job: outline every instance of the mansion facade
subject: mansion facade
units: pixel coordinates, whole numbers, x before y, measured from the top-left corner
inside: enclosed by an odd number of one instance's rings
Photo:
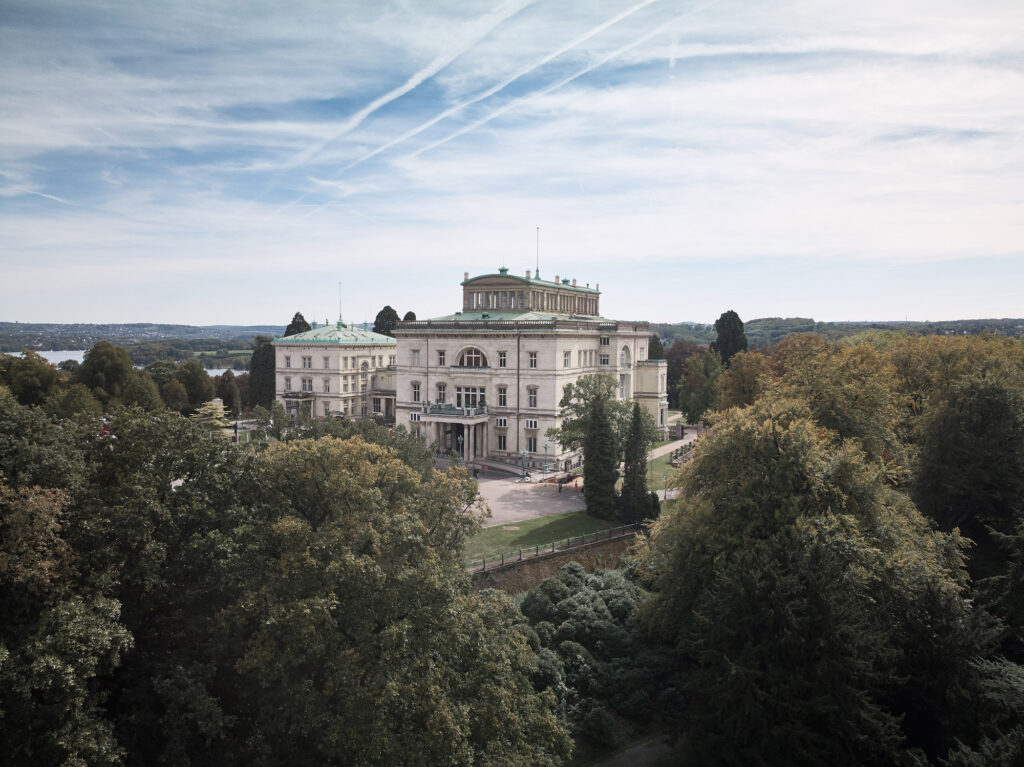
[[[394,421],[396,384],[395,377],[396,341],[391,337],[346,326],[340,320],[334,325],[314,326],[311,330],[291,336],[274,339],[275,361],[275,395],[291,416],[297,417],[301,409],[308,407],[310,417],[380,417]]]
[[[660,430],[667,429],[667,362],[647,359],[650,330],[646,322],[623,322],[600,317],[600,290],[565,279],[545,281],[527,271],[525,277],[510,275],[504,267],[496,273],[464,278],[462,311],[435,319],[400,323],[395,330],[398,360],[395,369],[395,422],[424,436],[427,443],[470,461],[485,458],[538,468],[548,463],[551,469],[566,470],[580,464],[580,451],[565,451],[546,436],[547,429],[560,426],[559,404],[565,385],[587,375],[606,374],[617,380],[617,398],[635,400],[648,410]]]

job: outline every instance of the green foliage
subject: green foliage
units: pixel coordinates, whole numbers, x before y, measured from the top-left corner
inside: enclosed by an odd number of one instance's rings
[[[536,638],[538,668],[533,679],[538,688],[549,691],[557,697],[575,732],[599,748],[612,748],[619,744],[630,726],[623,718],[636,725],[650,721],[655,713],[654,701],[665,683],[668,670],[668,660],[662,649],[640,633],[635,621],[635,610],[647,594],[620,571],[598,570],[588,575],[579,564],[572,562],[562,567],[558,573],[524,594],[520,608],[529,621]]]
[[[901,475],[908,460],[897,431],[899,423],[898,397],[893,371],[887,360],[871,347],[866,345],[851,347],[845,345],[826,343],[816,336],[796,335],[784,339],[770,353],[778,369],[780,391],[783,395],[801,400],[807,404],[815,421],[832,430],[842,439],[856,439],[870,459],[886,463],[895,475]]]
[[[132,377],[126,385],[121,399],[125,405],[137,407],[147,411],[153,412],[163,409],[164,405],[158,386],[152,378],[144,371],[136,371]]]
[[[648,438],[649,430],[644,427],[643,416],[648,414],[641,407],[639,403],[634,401],[630,427],[625,443],[624,458],[624,477],[620,499],[620,519],[627,524],[640,522],[649,516],[650,506],[647,484],[647,457],[651,443]]]
[[[655,360],[665,359],[665,354],[660,337],[657,333],[651,335],[648,348],[648,359]]]
[[[0,384],[6,385],[22,405],[39,405],[49,398],[57,395],[64,382],[64,377],[59,370],[33,351],[26,350],[21,357],[0,355]]]
[[[237,418],[241,410],[241,398],[239,389],[234,374],[231,370],[227,370],[215,380],[215,396],[221,399],[231,416]]]
[[[696,423],[704,418],[706,413],[714,408],[719,398],[719,382],[722,372],[722,365],[718,353],[711,349],[690,355],[685,361],[682,374],[678,384],[678,394],[679,404],[687,423]]]
[[[762,354],[755,352],[740,351],[733,356],[729,366],[722,374],[719,380],[719,395],[718,408],[725,409],[732,407],[741,407],[753,404],[763,390],[770,377],[770,367],[768,359]]]
[[[263,336],[257,336],[253,353],[249,365],[250,374],[249,390],[250,396],[248,404],[253,407],[258,406],[270,409],[275,393],[275,373],[276,367],[275,352],[270,338]]]
[[[617,514],[616,484],[618,477],[619,454],[610,419],[607,412],[607,399],[602,396],[598,396],[592,401],[583,448],[585,480],[583,492],[588,514],[607,519],[615,519]]]
[[[193,359],[180,364],[176,370],[175,377],[185,388],[188,398],[188,406],[193,411],[214,397],[215,386],[213,381],[199,362]]]
[[[614,377],[609,375],[587,375],[580,378],[574,383],[566,384],[559,404],[562,427],[549,429],[545,436],[556,441],[566,450],[578,449],[584,445],[594,402],[598,399],[603,399],[606,414],[610,420],[614,452],[621,457],[632,415],[632,402],[628,400],[616,400],[618,385]],[[649,430],[648,439],[653,442],[656,436],[656,428],[651,419],[645,422]]]
[[[399,321],[398,313],[389,305],[385,305],[376,316],[373,327],[373,332],[389,336],[393,336],[393,332]]]
[[[920,748],[933,757],[949,750],[953,731],[971,732],[967,703],[973,683],[968,660],[983,650],[987,634],[973,619],[962,566],[962,541],[932,530],[906,498],[886,484],[885,475],[851,442],[840,443],[811,420],[805,404],[764,397],[749,409],[727,411],[682,472],[680,501],[655,525],[651,566],[657,574],[657,593],[644,607],[645,625],[679,649],[688,668],[678,685],[691,702],[686,719],[701,737],[688,740],[695,762],[752,763],[896,764],[911,757],[909,749]]]
[[[189,408],[188,392],[183,383],[176,379],[173,379],[161,387],[161,398],[168,409],[181,413],[187,412]]]
[[[703,352],[706,347],[684,340],[678,340],[666,351],[667,371],[667,390],[670,409],[680,409],[679,394],[679,386],[687,359],[694,354]]]
[[[72,381],[81,383],[88,387],[105,408],[111,409],[119,402],[124,389],[131,379],[133,372],[132,362],[125,348],[101,340],[85,354],[82,364],[75,370]]]
[[[406,312],[406,314],[402,317],[402,321],[405,322],[416,321],[416,313],[410,310]]]
[[[746,350],[748,346],[747,339],[744,333],[744,326],[737,313],[731,309],[721,315],[714,325],[717,335],[716,340],[710,345],[711,349],[718,352],[724,366],[728,367],[732,358],[736,353]]]
[[[287,337],[308,331],[312,328],[300,312],[296,312],[291,321],[286,328],[284,332],[284,337]]]
[[[224,405],[220,402],[210,401],[202,405],[191,415],[191,419],[205,431],[213,436],[224,436],[222,430],[230,425]]]
[[[958,528],[978,544],[971,557],[972,571],[977,576],[995,575],[1004,556],[990,536],[990,530],[1010,535],[1024,518],[1024,374],[1008,371],[1002,375],[969,375],[953,383],[946,399],[928,410],[924,416],[920,449],[913,485],[914,498],[921,510],[943,530]]]
[[[6,758],[21,764],[115,764],[270,765],[290,761],[320,764],[561,764],[570,747],[551,694],[533,691],[535,661],[515,606],[505,596],[473,592],[461,561],[461,545],[481,520],[475,485],[463,472],[421,472],[404,463],[390,447],[331,437],[276,443],[260,452],[240,450],[226,441],[205,439],[201,425],[172,413],[117,412],[108,438],[70,422],[61,430],[0,387],[0,677]],[[403,434],[377,437],[402,447]]]
[[[98,419],[103,413],[102,405],[83,384],[74,384],[62,391],[52,393],[45,402],[44,409],[51,417],[58,419],[73,418],[79,416],[89,418]]]

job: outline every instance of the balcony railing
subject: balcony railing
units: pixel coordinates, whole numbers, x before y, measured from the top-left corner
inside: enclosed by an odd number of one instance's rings
[[[474,407],[458,407],[452,404],[430,404],[428,403],[423,405],[422,410],[423,414],[438,415],[461,416],[473,416],[486,415],[488,411],[486,405]]]

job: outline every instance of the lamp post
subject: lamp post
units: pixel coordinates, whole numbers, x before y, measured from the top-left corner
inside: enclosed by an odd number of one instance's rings
[[[667,475],[663,474],[662,477],[663,486],[664,500],[667,501],[667,486],[665,482]]]
[[[526,481],[526,460],[528,453],[527,449],[523,449],[521,453],[522,461],[522,474],[521,481]]]
[[[463,455],[462,451],[463,447],[464,438],[462,434],[459,434],[457,438],[459,461],[460,465],[464,463]]]
[[[544,473],[546,474],[548,471],[548,459],[547,454],[549,445],[546,441],[544,444],[545,459],[544,460]]]

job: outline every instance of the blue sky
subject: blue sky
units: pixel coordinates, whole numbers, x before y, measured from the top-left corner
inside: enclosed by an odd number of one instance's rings
[[[710,322],[730,307],[743,317],[810,316],[820,320],[949,319],[1024,315],[1024,2],[1000,2],[669,0],[491,0],[487,2],[161,2],[0,0],[0,321],[285,324],[294,312],[333,321],[341,308],[345,321],[371,320],[384,303],[428,318],[457,310],[463,273],[534,269],[539,226],[541,275],[601,284],[603,315],[624,319]]]

